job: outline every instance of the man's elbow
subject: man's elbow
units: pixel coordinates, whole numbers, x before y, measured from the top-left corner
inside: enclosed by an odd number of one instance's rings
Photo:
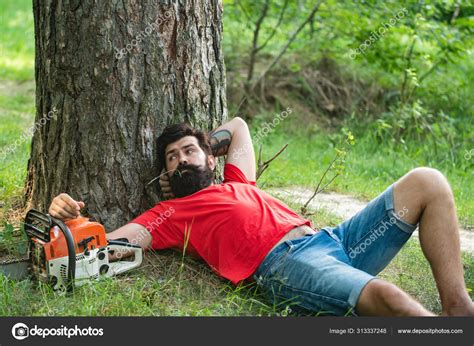
[[[137,245],[141,246],[144,250],[149,249],[151,248],[152,244],[152,238],[151,234],[147,231],[143,232],[139,232],[141,233],[135,238],[137,243]]]
[[[239,128],[248,129],[248,126],[246,121],[240,117],[235,117],[231,120],[234,122],[235,129]]]

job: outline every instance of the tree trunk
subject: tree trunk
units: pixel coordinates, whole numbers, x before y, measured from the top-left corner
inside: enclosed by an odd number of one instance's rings
[[[88,213],[104,224],[109,232],[122,225],[158,201],[156,183],[146,186],[150,180],[159,174],[156,147],[156,139],[167,124],[184,120],[207,131],[221,124],[227,117],[224,61],[221,47],[222,31],[222,3],[218,0],[192,0],[166,1],[144,0],[107,1],[93,0],[33,0],[35,28],[36,130],[33,136],[26,188],[26,197],[32,207],[45,211],[55,195],[64,192],[86,203]]]

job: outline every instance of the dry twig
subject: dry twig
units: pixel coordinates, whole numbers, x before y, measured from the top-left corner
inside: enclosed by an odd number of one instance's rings
[[[262,149],[263,147],[261,143],[259,150],[258,164],[256,176],[256,180],[260,179],[259,178],[263,173],[269,166],[270,163],[275,159],[288,147],[288,143],[287,143],[270,159],[268,160],[263,162],[262,155]]]

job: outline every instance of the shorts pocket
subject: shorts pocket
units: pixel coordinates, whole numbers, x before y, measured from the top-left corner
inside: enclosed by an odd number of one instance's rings
[[[268,268],[268,269],[264,275],[263,274],[264,278],[272,275],[284,262],[289,254],[293,251],[294,247],[295,246],[291,244],[291,240],[288,240],[283,243],[280,245],[284,245],[283,249],[280,254],[273,259],[271,264]]]
[[[264,268],[260,274],[259,273],[260,280],[264,280],[268,277],[271,277],[285,262],[287,256],[294,252],[297,246],[309,238],[307,237],[303,237],[294,239],[290,240],[287,240],[280,244],[270,253],[268,258],[266,258],[262,264]]]

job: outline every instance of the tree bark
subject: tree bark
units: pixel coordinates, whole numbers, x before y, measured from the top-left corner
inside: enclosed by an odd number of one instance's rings
[[[64,192],[86,203],[88,213],[104,224],[109,232],[122,225],[158,201],[156,184],[145,185],[159,173],[156,148],[156,139],[167,124],[186,120],[194,126],[209,130],[218,126],[227,118],[224,60],[221,47],[222,31],[222,3],[218,0],[185,0],[167,1],[145,0],[106,1],[94,0],[33,0],[35,28],[36,130],[33,136],[26,188],[26,197],[32,207],[45,211],[55,195]]]

